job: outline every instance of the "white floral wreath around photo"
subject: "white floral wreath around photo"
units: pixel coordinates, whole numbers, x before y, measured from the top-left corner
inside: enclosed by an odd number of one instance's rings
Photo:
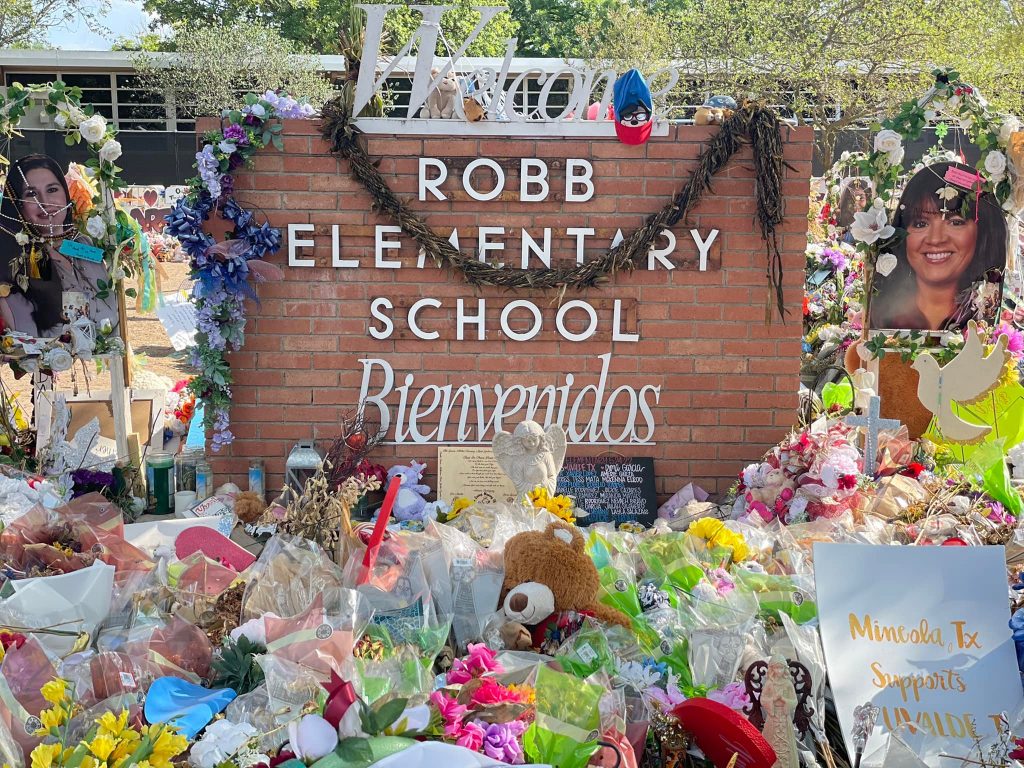
[[[982,95],[974,87],[960,81],[958,73],[950,70],[934,70],[936,81],[933,87],[918,100],[904,103],[897,115],[881,123],[874,138],[873,151],[856,161],[856,168],[874,184],[874,197],[868,209],[855,215],[850,231],[865,262],[865,319],[869,310],[874,272],[886,277],[897,267],[897,258],[891,251],[907,234],[893,225],[902,182],[926,166],[956,158],[943,150],[929,152],[908,174],[904,168],[905,142],[916,140],[925,128],[937,121],[940,140],[948,129],[947,120],[962,131],[980,151],[972,188],[979,194],[992,193],[1008,217],[1008,268],[1012,269],[1018,234],[1018,217],[1024,209],[1024,133],[1019,118],[990,112]],[[954,187],[945,187],[954,194]]]
[[[65,132],[65,144],[72,146],[84,140],[89,150],[89,158],[84,164],[84,171],[94,189],[91,214],[81,228],[74,228],[75,238],[102,253],[102,262],[112,279],[97,284],[98,293],[104,295],[121,289],[120,282],[141,269],[139,245],[133,235],[119,242],[119,222],[113,192],[124,185],[119,176],[121,170],[115,163],[123,151],[116,137],[116,129],[89,105],[81,105],[81,89],[68,87],[60,81],[43,85],[25,86],[15,83],[0,91],[0,137],[8,148],[10,139],[15,136],[21,119],[41,100],[43,109],[57,128]],[[91,359],[94,355],[123,353],[123,344],[108,322],[99,328],[85,316],[65,323],[63,333],[55,338],[36,338],[6,327],[0,340],[0,358],[27,371],[59,372],[71,368],[76,359]],[[0,229],[13,237],[22,249],[36,247],[41,239],[24,221],[12,222],[0,216]],[[23,290],[27,285],[29,256],[24,252],[12,258],[12,277]],[[12,192],[7,180],[12,160],[0,153],[0,184],[6,196]],[[0,289],[0,294],[7,296],[14,287],[5,283]],[[132,297],[136,290],[128,288],[124,293]]]

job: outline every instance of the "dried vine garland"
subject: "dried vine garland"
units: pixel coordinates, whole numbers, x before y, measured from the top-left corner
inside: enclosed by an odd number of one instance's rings
[[[773,303],[784,320],[786,311],[783,301],[783,268],[776,229],[785,216],[782,188],[783,149],[779,119],[770,109],[747,102],[726,121],[698,158],[696,168],[672,200],[620,243],[599,258],[571,268],[547,268],[528,270],[501,268],[482,262],[474,255],[465,255],[444,237],[434,232],[426,222],[394,193],[358,140],[358,131],[353,125],[349,99],[344,93],[323,106],[321,133],[334,152],[346,158],[353,174],[371,195],[376,210],[387,215],[437,263],[458,270],[472,286],[499,286],[506,289],[557,290],[561,296],[569,289],[580,290],[601,285],[619,270],[633,271],[638,260],[644,258],[660,232],[673,227],[688,216],[712,185],[712,179],[746,143],[752,144],[756,174],[757,216],[766,248],[769,293],[766,308],[766,322],[770,319]]]

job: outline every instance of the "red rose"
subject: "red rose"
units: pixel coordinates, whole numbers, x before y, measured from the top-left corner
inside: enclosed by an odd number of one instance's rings
[[[918,478],[925,468],[920,462],[913,462],[908,465],[899,471],[901,475],[913,478]]]

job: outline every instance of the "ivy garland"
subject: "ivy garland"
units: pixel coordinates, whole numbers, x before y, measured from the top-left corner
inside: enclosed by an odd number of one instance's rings
[[[457,270],[473,286],[495,286],[513,290],[557,290],[561,296],[569,289],[580,290],[601,285],[618,271],[633,271],[638,260],[644,258],[662,230],[671,228],[686,218],[712,186],[712,179],[744,144],[752,144],[756,174],[757,214],[767,253],[766,275],[769,286],[766,314],[768,322],[774,304],[783,319],[786,314],[783,299],[781,256],[776,229],[784,217],[782,192],[783,148],[779,120],[773,111],[748,101],[728,118],[697,159],[697,166],[680,190],[660,211],[649,216],[643,225],[601,257],[571,268],[550,268],[523,270],[499,267],[480,261],[476,254],[464,254],[444,237],[433,231],[424,219],[398,198],[359,142],[350,107],[350,96],[343,94],[326,104],[322,111],[322,134],[334,152],[348,159],[353,174],[363,185],[373,200],[374,209],[387,215],[438,264]]]
[[[872,152],[856,161],[856,166],[862,175],[869,176],[874,186],[874,198],[868,210],[856,215],[859,225],[851,229],[859,250],[865,257],[865,287],[864,316],[868,317],[874,272],[889,274],[897,259],[891,252],[907,235],[907,231],[893,226],[901,182],[907,175],[903,165],[905,153],[904,143],[918,139],[925,128],[939,120],[937,132],[941,139],[948,131],[947,120],[956,125],[981,152],[976,166],[980,179],[980,192],[991,193],[1006,212],[1016,214],[1024,205],[1024,185],[1019,175],[1024,172],[1024,138],[1018,118],[990,112],[983,98],[972,86],[961,81],[956,70],[935,69],[935,85],[919,100],[904,103],[896,115],[875,126],[876,133]],[[941,152],[932,152],[911,170],[911,174],[929,164],[949,158]]]
[[[93,208],[79,235],[103,251],[103,260],[111,279],[97,283],[97,295],[102,298],[119,289],[125,279],[141,273],[145,279],[144,288],[151,283],[148,259],[139,244],[141,232],[130,224],[130,219],[116,210],[114,191],[126,185],[119,175],[122,169],[115,164],[123,151],[116,137],[116,129],[90,105],[81,105],[81,89],[56,82],[30,86],[13,83],[0,91],[0,135],[8,141],[16,133],[19,123],[36,101],[41,100],[43,109],[57,128],[65,132],[65,143],[70,147],[85,141],[90,155],[84,164],[95,183],[91,201]],[[73,344],[63,338],[51,340],[40,355],[27,357],[19,348],[18,337],[6,328],[2,348],[15,364],[26,370],[59,371],[68,369],[73,363]],[[119,339],[108,326],[98,330],[93,354],[120,354],[124,351]],[[0,184],[7,193],[6,179],[11,160],[0,154]],[[33,239],[29,232],[12,233],[21,244],[28,245]],[[27,284],[27,275],[14,275],[23,288]],[[136,296],[135,288],[126,288],[125,295]],[[84,218],[84,211],[75,211]]]
[[[198,175],[189,180],[189,192],[180,199],[167,217],[165,232],[178,238],[190,259],[190,276],[195,280],[191,299],[196,308],[197,340],[191,351],[191,365],[197,371],[188,387],[204,405],[204,425],[212,430],[212,447],[215,452],[234,439],[229,427],[232,375],[225,353],[242,349],[246,320],[244,299],[256,297],[249,262],[278,251],[281,244],[280,231],[267,223],[257,224],[254,213],[243,208],[234,198],[233,172],[247,163],[256,152],[270,145],[283,150],[281,118],[310,118],[314,112],[308,104],[269,91],[261,96],[247,94],[241,110],[226,110],[222,115],[222,129],[204,134],[202,148],[196,155]],[[202,227],[214,212],[233,225],[227,241],[245,244],[240,247],[211,250],[217,243]]]

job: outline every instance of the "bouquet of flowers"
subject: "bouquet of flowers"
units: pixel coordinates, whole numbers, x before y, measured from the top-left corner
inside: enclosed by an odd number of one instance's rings
[[[804,334],[803,345],[803,369],[809,375],[816,375],[822,368],[832,364],[860,334],[862,327],[863,261],[851,245],[833,240],[809,244],[806,250],[807,265],[803,309]]]
[[[862,457],[851,436],[852,428],[839,420],[828,424],[824,431],[808,429],[793,434],[769,452],[760,463],[749,464],[740,475],[734,506],[734,517],[767,522],[777,519],[788,524],[821,518],[834,518],[853,508],[857,503],[861,478]]]
[[[195,411],[195,394],[189,388],[190,379],[184,379],[177,382],[168,393],[165,401],[164,422],[165,439],[186,434],[188,430]]]

